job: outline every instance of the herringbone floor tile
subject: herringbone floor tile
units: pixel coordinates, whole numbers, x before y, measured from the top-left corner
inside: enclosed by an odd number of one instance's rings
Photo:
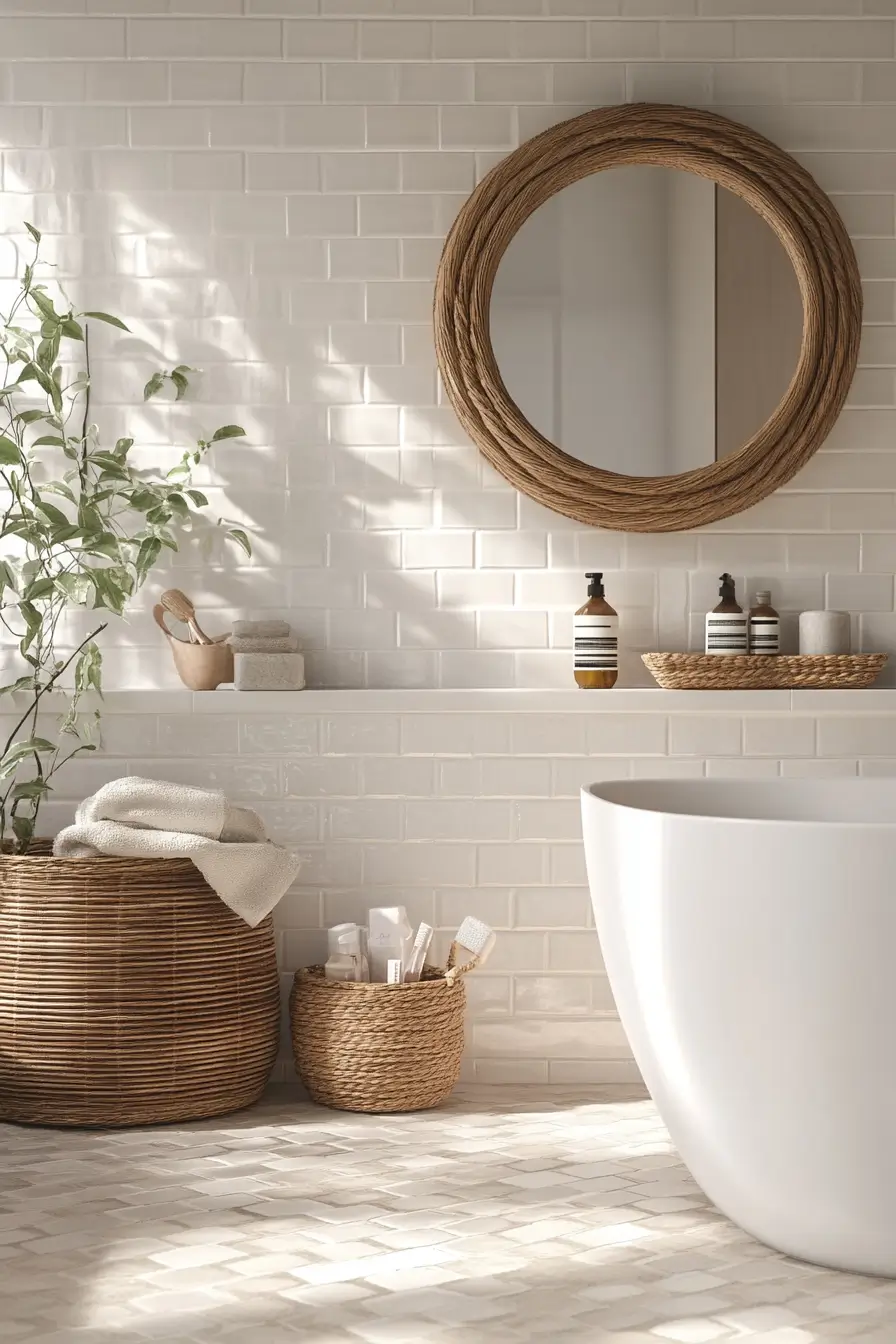
[[[279,1095],[250,1112],[216,1121],[142,1131],[86,1132],[2,1127],[0,1176],[0,1344],[136,1344],[143,1341],[183,1341],[188,1344],[492,1344],[711,1344],[715,1341],[763,1340],[771,1344],[813,1344],[831,1339],[896,1344],[896,1284],[823,1271],[776,1255],[731,1225],[709,1205],[678,1160],[651,1102],[613,1090],[469,1089],[440,1111],[395,1117],[363,1117],[328,1111]]]

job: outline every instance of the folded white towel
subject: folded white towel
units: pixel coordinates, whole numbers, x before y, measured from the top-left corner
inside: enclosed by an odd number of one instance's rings
[[[275,906],[297,876],[300,865],[299,858],[267,840],[263,821],[252,809],[231,806],[221,792],[126,776],[103,786],[77,807],[75,824],[62,830],[54,840],[54,856],[67,858],[88,857],[100,854],[140,858],[189,858],[222,901],[250,926],[256,926]]]

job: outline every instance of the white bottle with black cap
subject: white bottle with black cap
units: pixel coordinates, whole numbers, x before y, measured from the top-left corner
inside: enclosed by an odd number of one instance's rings
[[[615,685],[618,675],[618,614],[604,599],[603,573],[588,573],[588,600],[574,615],[574,676],[577,685],[583,688],[609,688]]]

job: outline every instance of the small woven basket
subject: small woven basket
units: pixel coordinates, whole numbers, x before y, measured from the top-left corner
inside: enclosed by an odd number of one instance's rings
[[[97,857],[69,859],[40,857],[40,843],[26,857],[0,857],[0,1120],[62,1126],[123,1126],[187,1120],[218,1115],[248,1106],[260,1097],[276,1055],[279,1023],[279,985],[271,918],[251,929],[214,894],[190,860]]]
[[[677,690],[810,689],[864,688],[873,684],[887,662],[887,654],[822,655],[711,655],[692,653],[650,653],[642,655],[642,660],[662,688]]]
[[[475,967],[478,959],[456,967],[454,944],[445,970],[427,966],[419,982],[406,984],[339,982],[325,979],[323,967],[315,966],[297,971],[289,1000],[295,1068],[313,1101],[340,1110],[373,1113],[404,1112],[434,1108],[447,1097],[458,1080],[464,1044],[465,993],[462,976]]]

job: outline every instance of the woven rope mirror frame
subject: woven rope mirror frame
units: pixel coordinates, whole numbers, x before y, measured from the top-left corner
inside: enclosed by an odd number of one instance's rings
[[[821,445],[842,409],[857,363],[863,300],[856,259],[844,225],[827,195],[791,156],[752,130],[713,113],[672,105],[634,104],[592,111],[558,125],[522,144],[487,175],[463,206],[447,238],[437,276],[434,312],[437,357],[447,394],[464,428],[492,465],[516,488],[554,511],[588,525],[631,532],[682,531],[740,513],[787,483]],[[789,389],[771,417],[739,451],[710,465],[674,476],[630,477],[582,463],[540,435],[510,398],[500,375],[490,340],[489,313],[494,278],[505,249],[528,217],[557,192],[594,172],[636,163],[690,170],[743,197],[772,227],[789,255],[798,279],[804,311],[801,353]]]

